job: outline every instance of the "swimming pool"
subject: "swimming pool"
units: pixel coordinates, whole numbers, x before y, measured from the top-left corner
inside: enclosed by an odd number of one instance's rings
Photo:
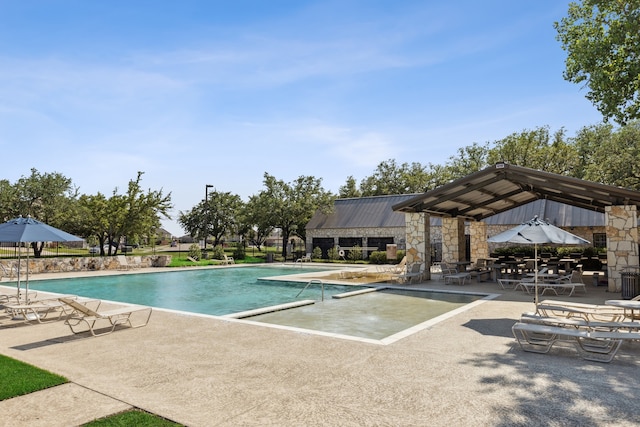
[[[275,267],[251,267],[208,269],[155,273],[115,275],[94,277],[30,281],[30,289],[65,294],[72,294],[91,298],[145,305],[156,307],[218,316],[287,303],[303,299],[321,300],[321,287],[310,286],[299,297],[295,297],[305,286],[307,282],[284,282],[259,279],[263,277],[280,276],[326,270],[294,267]],[[353,286],[325,285],[325,299],[332,295],[353,290]]]
[[[321,276],[327,269],[270,266],[266,267],[250,267],[183,270],[157,273],[126,274],[80,278],[31,281],[31,290],[80,295],[84,297],[137,304],[172,310],[226,317],[230,320],[333,336],[338,338],[355,339],[378,344],[389,344],[493,297],[494,295],[409,289],[329,284],[319,280],[307,287],[312,276]],[[294,305],[305,300],[307,304],[284,310],[273,306]]]

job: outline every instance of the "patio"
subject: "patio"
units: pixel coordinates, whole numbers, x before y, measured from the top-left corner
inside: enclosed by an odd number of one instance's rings
[[[640,366],[640,343],[626,344],[611,364],[582,361],[571,346],[559,346],[546,355],[526,353],[518,348],[510,329],[522,312],[533,310],[532,296],[520,291],[502,290],[496,282],[471,282],[462,287],[445,285],[435,273],[434,280],[413,286],[436,289],[498,293],[502,295],[386,347],[202,316],[156,310],[147,328],[120,331],[100,338],[75,339],[61,322],[30,326],[0,328],[0,352],[70,378],[71,384],[0,402],[1,425],[63,426],[80,424],[133,406],[190,426],[276,425],[281,426],[318,425],[468,426],[547,425],[637,426],[637,403],[640,387],[634,380]],[[587,296],[572,296],[571,301],[597,303],[621,296],[606,292],[606,288],[589,286]]]

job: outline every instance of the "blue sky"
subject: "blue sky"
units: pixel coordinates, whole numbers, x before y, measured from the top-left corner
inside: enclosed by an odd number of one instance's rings
[[[381,161],[443,164],[463,146],[498,140],[512,133],[547,125],[554,131],[564,127],[570,137],[581,127],[601,122],[601,114],[584,98],[585,90],[562,79],[565,55],[554,35],[553,22],[565,16],[569,1],[545,0],[530,2],[506,0],[408,1],[282,1],[42,0],[16,1],[0,0],[0,147],[5,154],[0,178],[14,182],[35,168],[42,172],[60,172],[87,194],[123,192],[139,170],[144,172],[142,187],[171,192],[175,217],[204,199],[205,184],[240,195],[245,200],[262,190],[264,172],[289,182],[304,174],[322,178],[324,188],[335,193],[351,174],[358,181],[372,174]],[[162,222],[173,234],[183,234],[175,221]]]

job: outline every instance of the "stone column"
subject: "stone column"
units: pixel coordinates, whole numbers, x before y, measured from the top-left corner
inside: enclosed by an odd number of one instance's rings
[[[465,260],[465,251],[464,218],[450,218],[442,217],[442,260],[445,262],[455,262]]]
[[[636,206],[613,206],[605,208],[605,218],[607,243],[608,292],[620,292],[622,288],[621,274],[626,267],[637,267],[639,263],[638,247],[637,210]]]
[[[411,269],[414,264],[420,264],[424,279],[429,281],[431,278],[430,272],[431,260],[430,226],[430,215],[423,213],[405,213],[406,235],[406,242],[407,272]]]
[[[487,240],[487,224],[479,221],[470,222],[470,254],[472,262],[477,262],[478,259],[485,259],[489,258],[489,248]]]

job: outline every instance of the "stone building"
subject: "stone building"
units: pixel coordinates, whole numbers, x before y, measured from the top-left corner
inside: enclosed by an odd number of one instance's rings
[[[386,244],[395,244],[399,250],[403,250],[405,246],[406,229],[404,213],[394,212],[392,206],[416,196],[416,194],[396,195],[342,199],[335,200],[334,209],[329,215],[318,211],[306,226],[306,248],[308,253],[317,247],[321,248],[324,258],[331,247],[339,247],[346,251],[355,246],[362,248],[365,257],[372,251],[386,251]],[[432,226],[437,227],[441,224],[440,218],[434,217]],[[437,232],[434,232],[434,239],[433,243],[437,245]]]
[[[387,244],[395,244],[406,251],[408,267],[418,262],[428,278],[430,264],[441,259],[449,262],[472,261],[490,257],[493,247],[486,241],[488,237],[537,216],[586,239],[594,246],[607,249],[608,286],[611,291],[620,291],[621,275],[626,269],[639,266],[638,230],[637,210],[640,206],[640,192],[620,188],[503,163],[498,164],[425,193],[336,200],[334,212],[328,214],[316,213],[307,226],[306,248],[308,252],[319,246],[325,255],[328,248],[339,246],[344,249],[359,245],[367,254],[374,250],[384,250]]]
[[[320,247],[325,258],[326,252],[330,247],[369,247],[369,252],[376,250],[384,251],[387,244],[396,244],[398,250],[406,250],[406,226],[404,213],[393,211],[392,206],[417,196],[413,194],[342,199],[335,200],[333,212],[327,215],[318,212],[306,226],[306,248],[309,253],[316,247]],[[602,248],[606,247],[605,219],[603,213],[596,212],[562,203],[542,199],[537,200],[485,219],[487,226],[487,235],[493,235],[537,216],[590,241],[594,247]],[[430,240],[432,263],[442,261],[442,221],[440,217],[430,216]],[[465,248],[465,259],[470,260],[472,251],[471,244],[472,224],[467,220],[464,224]],[[488,248],[489,254],[502,244],[490,244]]]

